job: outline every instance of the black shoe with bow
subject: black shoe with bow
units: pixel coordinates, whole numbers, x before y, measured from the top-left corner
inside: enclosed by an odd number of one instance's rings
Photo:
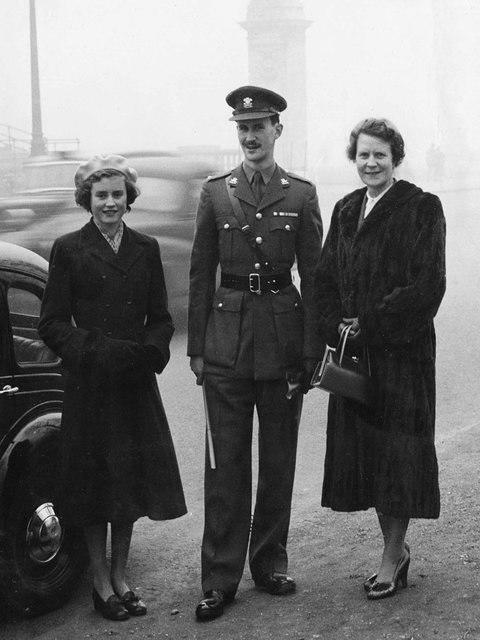
[[[101,613],[104,618],[116,621],[121,621],[129,619],[130,615],[117,596],[112,594],[105,602],[99,595],[95,589],[93,588],[92,597],[95,610]]]
[[[147,608],[144,602],[133,591],[129,590],[124,595],[119,598],[121,602],[130,615],[135,616],[141,616],[147,614]]]

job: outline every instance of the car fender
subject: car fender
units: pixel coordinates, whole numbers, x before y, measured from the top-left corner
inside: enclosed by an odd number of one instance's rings
[[[4,528],[4,514],[8,512],[8,507],[18,485],[22,481],[26,481],[32,484],[32,490],[41,491],[42,478],[49,474],[58,474],[58,453],[61,417],[61,403],[55,402],[47,402],[24,415],[12,428],[5,438],[6,446],[2,447],[3,451],[0,458],[0,528]]]

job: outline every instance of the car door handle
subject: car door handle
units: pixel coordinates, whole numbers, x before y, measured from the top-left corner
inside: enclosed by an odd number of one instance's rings
[[[9,385],[5,385],[1,391],[0,389],[0,394],[5,394],[9,396],[13,395],[19,391],[19,388],[17,387],[13,387]]]

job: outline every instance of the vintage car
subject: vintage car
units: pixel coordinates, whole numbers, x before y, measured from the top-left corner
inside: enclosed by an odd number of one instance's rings
[[[0,597],[19,613],[33,615],[55,608],[64,602],[78,581],[79,576],[86,564],[86,553],[81,533],[64,520],[58,506],[59,470],[58,454],[62,404],[62,384],[61,361],[39,338],[37,330],[42,296],[47,278],[48,264],[42,257],[22,247],[0,241]]]
[[[184,323],[187,297],[189,260],[194,231],[194,220],[202,182],[211,173],[216,171],[214,162],[172,153],[140,151],[124,153],[138,173],[138,184],[141,194],[125,217],[126,224],[139,231],[157,238],[161,252],[170,306],[177,326]],[[24,167],[25,179],[25,189],[14,197],[0,199],[0,240],[21,245],[48,259],[53,242],[58,236],[78,229],[88,221],[90,215],[74,203],[74,176],[82,158],[42,158],[30,160]]]

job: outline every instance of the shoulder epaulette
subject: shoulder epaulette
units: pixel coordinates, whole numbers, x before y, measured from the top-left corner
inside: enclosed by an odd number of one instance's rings
[[[313,183],[308,179],[291,172],[287,172],[287,175],[291,178],[293,178],[311,185],[313,186]]]
[[[211,175],[207,177],[206,181],[208,182],[219,179],[223,178],[224,179],[225,178],[233,172],[230,169],[229,171],[219,174]]]

